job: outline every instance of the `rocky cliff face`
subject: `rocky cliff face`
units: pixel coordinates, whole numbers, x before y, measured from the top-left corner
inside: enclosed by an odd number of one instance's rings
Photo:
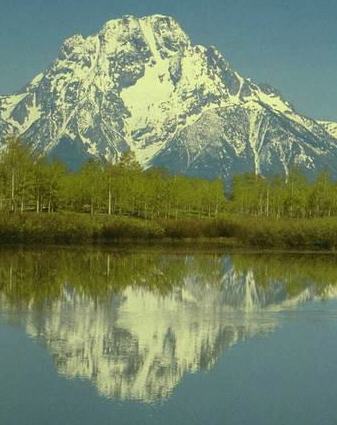
[[[309,176],[326,167],[337,177],[337,155],[335,135],[325,125],[297,114],[291,105],[275,90],[267,86],[256,84],[238,74],[215,48],[194,45],[173,18],[159,15],[140,18],[129,16],[107,22],[98,34],[86,38],[77,34],[64,42],[54,63],[16,95],[0,97],[0,137],[4,138],[7,134],[16,133],[35,148],[68,161],[73,168],[89,156],[98,156],[115,161],[124,150],[132,149],[143,166],[163,166],[174,172],[211,178],[220,176],[226,179],[239,172],[254,171],[265,175],[279,173],[287,174],[291,167],[299,167]]]

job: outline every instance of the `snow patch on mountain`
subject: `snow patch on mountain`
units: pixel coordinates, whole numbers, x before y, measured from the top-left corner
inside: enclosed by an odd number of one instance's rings
[[[174,172],[200,176],[229,178],[235,173],[250,171],[263,174],[288,173],[291,167],[297,166],[312,175],[323,166],[337,176],[337,155],[336,147],[337,125],[315,121],[301,115],[273,88],[256,83],[235,71],[216,48],[193,45],[187,35],[173,18],[161,14],[140,18],[128,16],[108,21],[98,33],[87,37],[77,34],[65,40],[55,61],[18,94],[0,97],[0,138],[15,132],[35,148],[51,155],[55,152],[66,154],[67,149],[77,149],[89,157],[95,156],[114,161],[126,150],[132,149],[143,166],[161,165]]]
[[[319,124],[333,137],[337,139],[337,122],[327,121],[319,121]]]

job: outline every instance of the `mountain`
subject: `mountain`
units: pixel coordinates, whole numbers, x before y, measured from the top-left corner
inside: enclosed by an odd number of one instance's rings
[[[141,18],[127,16],[107,22],[97,34],[90,36],[74,35],[64,42],[55,61],[17,94],[0,97],[0,138],[15,132],[36,149],[64,160],[75,168],[88,157],[97,156],[116,161],[121,152],[132,149],[144,167],[157,166],[164,167],[176,173],[212,178],[220,176],[227,179],[237,172],[252,171],[266,175],[278,173],[287,174],[291,167],[297,167],[310,176],[323,169],[329,170],[337,178],[337,135],[324,124],[300,115],[278,92],[269,86],[258,84],[236,73],[216,48],[194,45],[175,20],[169,16],[155,15]]]
[[[319,121],[319,122],[324,129],[332,136],[337,139],[337,122],[327,121]]]

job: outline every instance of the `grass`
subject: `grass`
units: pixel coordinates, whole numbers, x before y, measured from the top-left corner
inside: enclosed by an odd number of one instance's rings
[[[104,215],[91,216],[87,214],[67,213],[43,214],[26,213],[21,215],[7,214],[0,215],[0,244],[18,244],[34,243],[57,244],[90,243],[111,243],[119,241],[158,241],[167,240],[178,241],[187,239],[196,240],[214,240],[220,238],[231,245],[262,248],[335,250],[337,246],[337,218],[299,219],[274,219],[240,216],[227,216],[216,219],[193,219],[189,218],[176,220],[147,220],[128,217],[111,217]]]

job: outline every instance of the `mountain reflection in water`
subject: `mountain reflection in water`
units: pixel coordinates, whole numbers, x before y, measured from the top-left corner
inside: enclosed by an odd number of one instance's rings
[[[90,380],[104,397],[126,400],[133,399],[149,402],[168,397],[186,373],[211,368],[226,349],[246,339],[271,332],[278,326],[280,312],[296,308],[300,304],[310,301],[337,297],[337,265],[333,256],[287,255],[256,255],[178,254],[155,252],[122,253],[94,250],[77,250],[56,249],[44,251],[26,251],[14,252],[6,250],[0,253],[0,314],[8,321],[22,326],[29,335],[43,343],[52,355],[58,372],[68,378],[80,377]]]

